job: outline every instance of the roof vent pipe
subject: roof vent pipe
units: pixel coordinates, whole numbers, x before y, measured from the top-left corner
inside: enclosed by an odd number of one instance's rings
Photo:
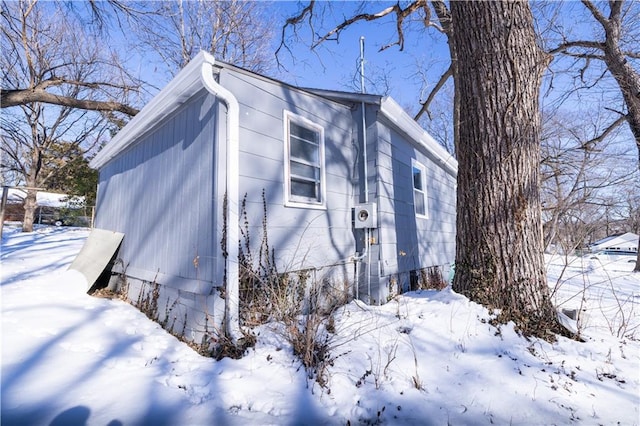
[[[239,225],[239,105],[237,100],[231,92],[216,82],[213,76],[213,66],[216,60],[213,56],[206,54],[205,61],[202,65],[201,76],[204,86],[209,92],[224,102],[227,107],[226,167],[227,172],[226,181],[227,211],[226,247],[228,254],[226,261],[227,275],[225,297],[225,330],[228,336],[234,344],[243,336],[240,330],[239,309],[239,277],[238,254]]]

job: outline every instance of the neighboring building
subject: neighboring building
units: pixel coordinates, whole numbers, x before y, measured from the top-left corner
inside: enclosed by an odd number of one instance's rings
[[[124,234],[113,272],[126,276],[131,300],[142,299],[141,290],[158,289],[159,318],[185,320],[179,333],[197,341],[205,327],[219,327],[226,316],[226,326],[232,328],[237,316],[238,255],[250,253],[255,261],[268,249],[278,272],[313,271],[313,276],[371,304],[381,304],[435,271],[447,277],[455,255],[456,182],[457,162],[389,97],[298,88],[215,60],[202,51],[92,160],[91,166],[99,170],[95,227]]]
[[[614,253],[618,252],[637,253],[638,249],[639,235],[631,232],[628,232],[623,234],[610,236],[595,242],[589,245],[589,249],[591,252],[606,251]]]
[[[36,192],[36,209],[34,215],[34,223],[38,224],[67,225],[72,225],[89,226],[90,217],[81,214],[85,210],[79,211],[84,202],[84,197],[80,197],[70,196],[66,194],[41,191]],[[18,188],[9,188],[5,209],[4,220],[22,222],[24,218],[24,204],[27,194],[26,190]]]

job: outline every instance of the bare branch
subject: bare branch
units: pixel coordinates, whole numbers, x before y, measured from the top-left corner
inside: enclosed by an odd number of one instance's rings
[[[621,22],[621,13],[622,9],[623,1],[615,0],[610,0],[609,2],[610,8],[609,22]]]
[[[314,49],[326,41],[331,40],[338,40],[341,32],[347,28],[358,22],[368,22],[378,20],[395,14],[396,32],[397,38],[395,41],[383,46],[379,49],[381,51],[397,45],[401,51],[404,49],[404,23],[406,18],[418,11],[424,12],[423,24],[427,27],[431,27],[442,33],[446,33],[449,22],[441,22],[440,25],[431,19],[431,12],[427,0],[417,0],[412,2],[405,7],[401,7],[400,2],[374,13],[361,13],[345,19],[339,24],[318,38],[312,43],[311,48]],[[282,29],[280,45],[276,51],[276,57],[283,48],[288,49],[285,41],[286,31],[289,27],[295,28],[307,18],[311,28],[313,28],[312,24],[315,2],[311,1],[299,14],[288,19]],[[446,10],[446,6],[441,1],[435,1],[434,8],[440,8]],[[439,9],[436,12],[440,18]]]
[[[312,45],[312,49],[334,36],[338,37],[340,32],[344,29],[353,24],[359,21],[372,21],[381,18],[390,14],[395,11],[400,9],[399,5],[394,5],[383,10],[377,13],[371,14],[360,14],[346,20],[328,32]]]
[[[99,101],[78,99],[71,97],[53,94],[36,87],[32,89],[2,90],[0,97],[1,108],[6,108],[34,102],[39,102],[75,108],[98,111],[117,111],[132,116],[137,114],[139,110],[118,102],[112,101]]]
[[[281,37],[280,44],[275,52],[275,57],[277,58],[280,51],[283,47],[289,50],[289,49],[285,42],[285,36],[287,27],[292,27],[295,29],[297,25],[301,22],[308,16],[310,25],[311,25],[311,20],[313,16],[315,1],[311,0],[309,4],[297,15],[293,17],[287,19],[281,30]]]
[[[421,9],[428,8],[425,0],[417,0],[410,4],[404,9],[401,8],[399,3],[384,9],[379,12],[370,14],[368,13],[359,14],[347,19],[318,39],[311,47],[314,48],[335,36],[337,39],[341,31],[355,23],[361,21],[372,21],[377,20],[392,14],[396,14],[396,27],[398,39],[394,42],[381,47],[380,51],[384,50],[397,44],[402,51],[404,47],[404,39],[403,24],[405,19],[416,11]],[[430,13],[425,16],[425,25],[428,26]],[[432,26],[439,28],[436,24]]]
[[[601,42],[582,40],[576,40],[563,43],[559,45],[555,48],[546,53],[552,54],[563,53],[567,53],[569,48],[575,47],[579,47],[583,48],[592,49],[605,50],[605,44]]]
[[[627,120],[627,115],[622,115],[608,126],[600,135],[589,140],[583,143],[582,149],[591,149],[592,146],[602,141],[609,135],[618,127]]]
[[[437,16],[440,23],[441,32],[450,36],[451,32],[451,14],[444,1],[438,0],[432,0],[431,3],[433,6]]]
[[[415,115],[414,120],[418,121],[417,120],[426,112],[431,120],[431,116],[429,110],[431,103],[439,91],[444,85],[449,78],[453,76],[453,65],[451,64],[447,70],[443,73],[433,89],[430,92],[425,102],[420,105],[422,105],[420,111]]]
[[[589,0],[581,0],[581,1],[585,7],[589,10],[594,17],[602,26],[606,28],[608,24],[608,20],[593,3]],[[613,12],[613,7],[612,10]]]

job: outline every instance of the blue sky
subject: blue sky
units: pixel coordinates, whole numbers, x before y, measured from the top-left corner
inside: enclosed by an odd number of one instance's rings
[[[283,49],[278,58],[282,66],[274,69],[268,74],[287,83],[303,87],[352,91],[359,91],[359,75],[360,37],[365,37],[365,66],[368,93],[390,95],[411,114],[415,114],[450,62],[446,38],[432,28],[425,28],[421,21],[412,21],[409,17],[405,23],[405,44],[402,52],[397,45],[380,52],[380,47],[394,42],[397,35],[394,15],[380,20],[356,23],[342,31],[338,40],[326,41],[314,50],[309,49],[313,39],[308,23],[298,26],[296,37],[290,27],[286,34],[289,50]],[[601,109],[603,104],[614,105],[621,110],[619,91],[610,78],[600,82],[594,90],[573,92],[570,96],[558,96],[563,92],[557,89],[584,84],[576,79],[578,67],[574,66],[569,73],[561,72],[558,61],[553,63],[553,81],[555,90],[551,92],[544,91],[547,86],[543,85],[543,109],[560,108],[575,114],[585,115]],[[574,38],[594,39],[601,32],[582,4],[574,1],[560,2],[531,2],[534,14],[544,13],[558,19],[551,28]],[[314,29],[317,34],[323,35],[346,17],[351,17],[362,2],[335,1],[318,3],[319,10],[325,10],[324,20],[314,19]],[[287,19],[297,14],[308,2],[288,1],[270,2],[267,18],[272,23],[274,32],[273,51],[279,46],[282,27]],[[441,143],[450,143],[451,136],[449,119],[451,98],[446,95],[438,97],[432,110],[443,117],[439,122],[421,122]],[[367,13],[378,12],[395,2],[368,2]],[[602,65],[593,60],[588,73],[594,81],[602,72]],[[161,78],[154,80],[160,88],[167,83]],[[640,2],[628,3],[638,13]],[[542,19],[535,22],[542,28],[547,23]],[[630,132],[625,127],[622,138],[627,139]],[[545,33],[545,37],[559,36],[552,31]],[[603,125],[611,120],[605,117],[602,121]],[[552,13],[556,7],[560,14]]]
[[[380,47],[396,41],[396,31],[393,16],[379,21],[357,23],[341,32],[339,39],[326,41],[313,51],[309,48],[312,37],[308,25],[299,26],[299,41],[289,44],[293,55],[284,50],[278,57],[286,68],[279,70],[277,77],[289,83],[303,87],[356,91],[359,90],[359,73],[360,37],[365,37],[365,68],[367,92],[379,94],[389,94],[413,113],[417,109],[423,80],[427,80],[427,87],[432,87],[449,64],[449,55],[445,38],[432,30],[424,30],[422,24],[411,23],[407,20],[404,50],[400,51],[397,45],[380,52]],[[355,2],[335,2],[326,17],[327,24],[323,26],[319,25],[315,27],[317,33],[324,33],[343,16],[347,16],[359,4]],[[299,2],[274,2],[274,13],[279,17],[274,24],[279,31],[286,18],[295,15],[301,8]],[[378,2],[372,10],[378,11],[393,3],[387,2]],[[290,37],[294,33],[289,28],[287,33]],[[424,72],[424,76],[417,75],[417,70]]]

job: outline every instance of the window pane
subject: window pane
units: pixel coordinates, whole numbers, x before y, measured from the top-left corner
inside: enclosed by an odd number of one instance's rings
[[[291,156],[314,164],[318,164],[319,153],[319,149],[318,145],[314,145],[304,141],[298,139],[292,136],[290,139],[290,144]]]
[[[317,133],[313,130],[303,127],[293,122],[290,122],[290,134],[300,139],[308,141],[313,143],[317,145],[318,143],[318,137]]]
[[[317,204],[322,202],[321,188],[324,183],[321,182],[323,175],[322,170],[323,165],[322,151],[323,145],[322,130],[314,125],[307,125],[304,120],[299,120],[291,115],[287,118],[288,130],[287,140],[288,156],[288,166],[286,170],[289,187],[289,200],[304,203]]]
[[[291,160],[290,165],[290,170],[291,174],[296,176],[309,178],[315,180],[319,180],[319,168],[296,162]]]
[[[317,195],[317,189],[318,185],[314,182],[303,181],[292,178],[291,181],[291,194],[295,196],[305,197],[306,198],[315,199],[319,201],[319,197]]]
[[[422,170],[414,166],[413,169],[413,182],[414,188],[419,190],[423,190],[422,177]]]
[[[421,215],[426,215],[424,194],[420,191],[418,190],[414,190],[414,198],[415,210],[416,214]]]

